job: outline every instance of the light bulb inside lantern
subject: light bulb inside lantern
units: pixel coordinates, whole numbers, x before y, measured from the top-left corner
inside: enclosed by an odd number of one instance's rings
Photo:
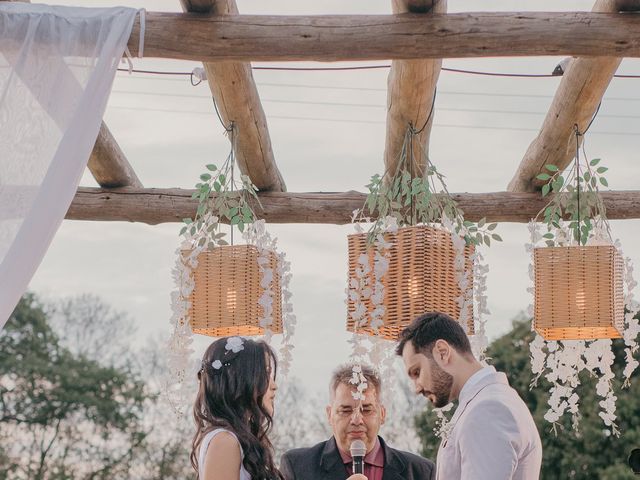
[[[415,297],[420,294],[420,284],[418,276],[414,276],[409,279],[407,286],[407,289],[410,296]]]
[[[227,290],[226,297],[226,304],[227,310],[231,311],[232,313],[235,311],[237,298],[237,294],[235,290]]]
[[[575,301],[576,306],[578,310],[583,311],[586,309],[586,296],[587,298],[586,292],[583,285],[578,285],[577,288],[574,299]]]

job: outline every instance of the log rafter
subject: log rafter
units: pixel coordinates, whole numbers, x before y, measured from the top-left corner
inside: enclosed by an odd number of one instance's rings
[[[384,159],[386,172],[395,172],[405,139],[405,135],[410,125],[419,132],[410,138],[414,144],[412,151],[416,152],[410,170],[416,176],[422,176],[428,154],[428,145],[434,117],[433,111],[436,87],[442,64],[442,59],[429,59],[427,60],[393,60],[388,78],[386,135]],[[424,12],[426,21],[430,15],[447,13],[447,0],[441,0],[434,3],[434,0],[393,0],[393,14],[399,14],[413,12]]]
[[[135,187],[142,188],[142,184],[131,165],[107,126],[103,121],[88,161],[88,167],[98,184],[102,187],[106,188],[129,187]]]
[[[640,18],[631,14],[580,12],[508,12],[456,13],[432,16],[427,20],[420,14],[383,15],[283,16],[251,15],[225,16],[149,12],[146,17],[145,56],[210,62],[223,61],[323,61],[486,57],[509,56],[595,56],[640,57]],[[138,52],[139,24],[137,20],[128,44],[133,56]]]
[[[276,165],[265,115],[252,73],[251,66],[248,62],[226,62],[205,62],[204,65],[210,89],[219,111],[221,117],[227,128],[233,125],[236,138],[234,139],[236,160],[242,173],[248,175],[260,191],[286,191],[285,183]],[[180,0],[184,10],[191,12],[199,12],[221,16],[237,16],[239,12],[235,0]]]
[[[581,132],[585,132],[597,110],[607,88],[623,58],[612,57],[580,58],[570,59],[538,135],[529,146],[514,176],[507,187],[508,191],[537,191],[545,182],[536,179],[537,175],[545,171],[545,165],[552,164],[561,169],[565,169],[575,156],[576,146],[575,126]],[[624,6],[627,11],[635,5],[635,9],[640,9],[640,0],[620,2],[612,0],[599,0],[594,3],[593,12],[597,13],[614,12]],[[578,135],[578,144],[582,143],[583,135]]]
[[[143,222],[151,225],[170,222],[179,222],[184,218],[193,218],[199,202],[191,197],[194,190],[182,189],[145,189],[125,188],[109,190],[105,189],[80,187],[65,218],[73,220],[118,221]],[[350,223],[353,210],[363,206],[367,194],[353,191],[337,193],[296,193],[262,192],[258,194],[263,209],[256,208],[256,215],[271,223],[346,224]],[[468,220],[476,221],[484,217],[489,221],[512,222],[524,223],[536,216],[549,200],[538,193],[495,192],[491,193],[456,193],[452,194]],[[625,219],[640,218],[640,191],[609,191],[602,194],[609,219]]]

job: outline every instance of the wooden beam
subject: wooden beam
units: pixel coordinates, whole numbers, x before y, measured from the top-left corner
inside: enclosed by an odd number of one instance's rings
[[[442,64],[442,59],[428,60],[393,60],[388,78],[386,135],[384,156],[385,170],[392,173],[396,171],[407,131],[410,125],[420,132],[412,138],[414,156],[413,165],[409,166],[414,176],[422,176],[428,156],[428,145],[434,116],[432,110],[434,105],[435,91]],[[431,15],[447,13],[447,0],[441,0],[433,5],[433,0],[393,0],[393,13],[398,14],[414,11],[428,11],[429,15],[423,16],[427,22]]]
[[[419,14],[385,15],[302,16],[206,16],[191,14],[148,12],[147,17],[144,54],[148,57],[169,58],[208,62],[225,61],[324,61],[522,56],[595,56],[640,57],[640,18],[634,15],[584,12],[458,13],[434,16],[428,19]],[[137,19],[129,43],[129,48],[135,56],[139,46],[139,21]]]
[[[120,148],[117,142],[104,122],[102,122],[95,144],[88,161],[88,167],[99,185],[104,188],[133,187],[142,188],[142,184]]]
[[[584,132],[591,121],[606,90],[622,59],[614,57],[599,57],[597,58],[575,58],[570,60],[539,133],[527,150],[514,176],[507,187],[508,191],[535,191],[540,189],[544,182],[536,179],[537,175],[545,171],[545,165],[553,164],[563,170],[575,156],[576,147],[575,124],[580,132]],[[592,10],[598,13],[615,11],[618,7],[614,0],[597,0]],[[619,15],[623,17],[640,18],[634,15]],[[578,142],[582,142],[581,136]]]
[[[224,123],[229,126],[233,123],[234,129],[237,163],[242,173],[248,175],[260,191],[286,191],[285,183],[276,165],[265,115],[253,77],[250,62],[230,62],[205,62],[204,65],[210,89]],[[235,0],[198,0],[197,9],[221,16],[237,16],[238,12]],[[196,2],[192,0],[180,0],[184,9],[193,8]]]
[[[170,222],[179,222],[184,218],[194,216],[198,202],[190,197],[195,190],[175,189],[141,189],[127,188],[110,190],[80,187],[66,215],[66,219],[77,220],[143,222],[151,225]],[[351,191],[340,193],[259,193],[259,198],[264,210],[256,209],[257,216],[272,223],[345,224],[350,223],[353,210],[363,206],[367,195],[363,193]],[[526,223],[541,211],[549,200],[536,193],[497,192],[493,193],[461,193],[452,195],[465,214],[465,218],[476,221],[484,217],[489,221]],[[609,219],[640,219],[640,191],[610,191],[602,194]]]

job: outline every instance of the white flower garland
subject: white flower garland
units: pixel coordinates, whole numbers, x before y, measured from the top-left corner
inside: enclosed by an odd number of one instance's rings
[[[382,220],[382,231],[376,237],[373,245],[374,253],[373,268],[367,254],[361,254],[356,265],[354,277],[350,278],[347,293],[348,299],[354,303],[354,310],[349,314],[355,325],[353,336],[349,341],[352,347],[352,354],[350,360],[353,365],[351,383],[357,386],[354,395],[355,400],[364,399],[364,392],[367,387],[366,379],[362,374],[361,366],[366,360],[379,370],[385,390],[384,395],[392,395],[396,377],[393,373],[393,362],[395,357],[394,344],[375,335],[368,337],[358,332],[363,328],[368,327],[376,333],[383,324],[385,309],[383,303],[385,294],[383,280],[389,268],[389,252],[392,244],[385,240],[385,234],[398,232],[397,218],[389,216]],[[469,336],[474,355],[483,361],[488,342],[485,330],[484,315],[489,314],[486,292],[486,279],[489,269],[477,248],[471,259],[473,266],[473,275],[470,281],[466,267],[465,251],[466,243],[464,235],[468,233],[464,227],[460,233],[456,233],[453,221],[443,215],[442,220],[442,227],[433,225],[434,228],[442,228],[450,233],[455,251],[455,263],[456,277],[461,294],[457,301],[461,311],[460,322],[469,335],[469,310],[473,311],[474,334]],[[352,218],[357,233],[365,233],[362,224],[371,221],[356,210]],[[443,412],[451,408],[436,409],[440,420],[438,432],[446,432],[448,422]],[[365,301],[371,301],[373,308],[368,314]],[[371,278],[373,270],[373,285]]]
[[[601,399],[599,415],[612,434],[618,436],[619,431],[615,423],[616,399],[612,389],[614,355],[611,347],[612,343],[611,339],[559,341],[546,341],[536,332],[530,347],[532,371],[534,376],[531,386],[533,388],[542,374],[552,384],[548,402],[549,408],[544,417],[548,422],[552,423],[555,432],[557,423],[566,412],[571,413],[574,430],[578,428],[580,419],[579,406],[579,397],[575,391],[580,382],[579,373],[583,370],[588,370],[594,377],[599,370],[596,392]],[[623,336],[625,343],[626,364],[624,370],[625,381],[623,386],[628,386],[631,376],[640,363],[633,356],[638,350],[637,338],[640,331],[640,322],[634,318],[640,309],[640,304],[634,300],[632,291],[636,284],[633,278],[633,267],[630,259],[626,257],[624,274],[625,294],[624,301],[626,310]],[[531,241],[524,246],[531,255],[531,262],[529,266],[529,275],[532,287],[526,289],[534,296],[535,281],[533,257],[534,249],[543,239],[539,224],[532,220],[528,226]],[[597,244],[610,243],[609,235],[603,222],[597,221],[588,244]],[[556,240],[557,246],[565,246],[570,244],[571,235],[566,223],[561,221]],[[622,256],[620,243],[617,239],[614,245]],[[533,303],[528,308],[528,315],[533,318]]]
[[[200,366],[200,362],[192,357],[194,351],[191,347],[193,334],[190,324],[189,312],[190,304],[188,299],[194,288],[195,284],[192,274],[197,265],[197,256],[208,248],[207,243],[202,241],[209,227],[214,227],[219,221],[218,217],[209,213],[203,217],[203,228],[192,237],[187,231],[184,241],[176,251],[177,259],[172,275],[177,288],[171,293],[172,314],[170,320],[174,330],[168,342],[168,370],[164,383],[165,396],[177,414],[182,415],[195,396],[197,385],[193,380]],[[263,309],[263,315],[259,320],[259,324],[264,330],[264,339],[269,342],[272,336],[274,290],[272,289],[274,276],[273,270],[270,266],[270,252],[275,253],[277,260],[277,272],[281,278],[283,337],[280,351],[279,366],[283,375],[287,376],[292,361],[293,339],[296,323],[291,300],[290,282],[291,278],[290,265],[284,253],[277,250],[277,241],[266,231],[264,219],[248,224],[243,236],[246,242],[257,247],[259,254],[257,260],[261,274],[260,286],[265,290],[258,302]]]

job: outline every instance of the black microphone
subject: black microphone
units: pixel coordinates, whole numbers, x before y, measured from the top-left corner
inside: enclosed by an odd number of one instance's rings
[[[356,439],[351,443],[350,448],[350,453],[352,457],[353,463],[353,474],[364,474],[364,457],[366,454],[366,448],[365,444],[362,440]]]

